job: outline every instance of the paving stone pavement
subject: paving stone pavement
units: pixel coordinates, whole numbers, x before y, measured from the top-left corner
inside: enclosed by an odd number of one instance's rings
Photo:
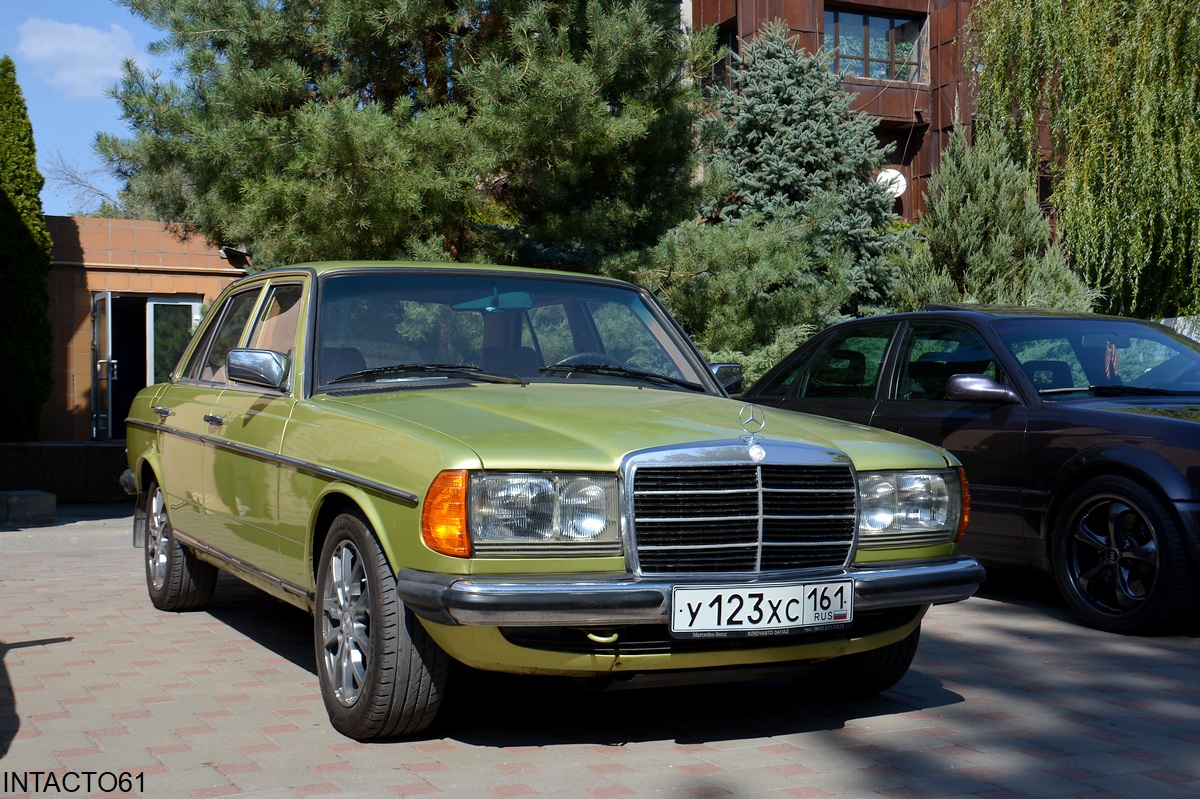
[[[846,701],[782,681],[597,693],[550,679],[459,672],[435,728],[415,739],[364,744],[340,736],[328,725],[314,676],[309,617],[225,576],[208,611],[175,615],[154,610],[146,595],[139,552],[130,547],[130,509],[123,505],[60,508],[58,525],[34,529],[0,529],[0,796],[282,797],[534,797],[720,799],[839,797],[1033,799],[1054,797],[1160,799],[1200,796],[1200,630],[1168,637],[1129,638],[1077,626],[1042,580],[995,576],[977,598],[930,611],[914,667],[896,688],[870,700]]]

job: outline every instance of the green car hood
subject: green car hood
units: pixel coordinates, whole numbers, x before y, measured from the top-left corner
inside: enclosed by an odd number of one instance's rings
[[[474,384],[468,387],[374,392],[354,395],[325,395],[322,399],[365,422],[395,429],[420,428],[429,439],[445,438],[475,452],[484,469],[522,469],[526,468],[612,471],[629,452],[691,443],[736,442],[747,435],[738,419],[742,401],[677,391],[566,382],[513,385]],[[940,448],[880,430],[834,420],[774,409],[764,409],[767,421],[757,438],[769,453],[772,442],[792,442],[845,452],[857,469],[908,468],[938,468],[956,462]]]

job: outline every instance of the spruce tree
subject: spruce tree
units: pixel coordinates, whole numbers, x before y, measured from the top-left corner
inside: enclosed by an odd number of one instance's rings
[[[0,242],[0,276],[5,288],[0,294],[0,360],[6,367],[6,386],[0,393],[0,441],[30,441],[40,438],[40,417],[52,386],[52,344],[47,280],[52,260],[52,243],[43,215],[40,193],[44,180],[37,167],[32,127],[22,92],[17,82],[14,62],[7,55],[0,59]]]
[[[903,306],[916,309],[926,301],[1000,304],[1088,311],[1098,295],[1068,267],[1060,247],[1051,243],[1051,227],[1039,204],[1033,179],[1010,157],[1004,138],[990,129],[977,128],[975,145],[969,144],[962,125],[954,130],[938,171],[932,176],[926,196],[927,209],[917,225],[918,240],[897,296]]]
[[[842,88],[826,53],[809,54],[799,49],[784,23],[777,21],[766,25],[735,60],[732,86],[716,88],[712,97],[714,113],[706,128],[712,164],[722,172],[730,189],[703,210],[711,222],[745,219],[775,220],[805,228],[817,268],[831,260],[844,259],[856,288],[841,310],[852,315],[866,314],[884,305],[893,273],[884,257],[897,243],[888,225],[895,220],[891,193],[872,179],[887,154],[874,135],[876,119],[852,110],[853,95]]]
[[[852,96],[841,88],[826,56],[801,52],[782,22],[767,25],[735,58],[730,88],[716,87],[711,94],[711,116],[703,131],[707,148],[705,196],[694,219],[673,228],[653,249],[607,261],[606,271],[644,283],[659,294],[710,359],[742,362],[749,382],[818,328],[846,318],[887,309],[897,268],[886,256],[897,245],[891,196],[872,179],[885,156],[873,133],[874,120],[851,109]]]
[[[463,0],[323,0],[281,4],[219,0],[119,0],[165,33],[153,52],[174,55],[181,78],[172,82],[128,64],[115,94],[134,136],[99,138],[100,153],[127,184],[125,199],[217,241],[245,244],[259,266],[310,259],[425,256],[587,268],[605,253],[648,245],[685,214],[691,191],[696,89],[676,5],[610,0]]]

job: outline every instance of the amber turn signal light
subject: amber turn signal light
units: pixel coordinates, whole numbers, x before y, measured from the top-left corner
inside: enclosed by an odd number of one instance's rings
[[[466,470],[448,470],[438,474],[426,494],[421,519],[422,537],[427,546],[439,553],[457,557],[471,557],[470,539],[467,527],[467,492],[468,474]]]

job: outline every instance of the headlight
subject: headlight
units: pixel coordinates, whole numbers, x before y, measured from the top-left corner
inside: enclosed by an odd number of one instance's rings
[[[617,479],[615,475],[570,473],[444,472],[438,477],[427,496],[423,520],[423,534],[427,543],[437,551],[459,556],[474,555],[500,557],[598,557],[622,554],[618,513]],[[442,497],[448,491],[463,500],[449,503]]]
[[[859,472],[859,549],[874,549],[936,545],[955,542],[961,538],[969,512],[969,492],[961,469],[932,471]]]

